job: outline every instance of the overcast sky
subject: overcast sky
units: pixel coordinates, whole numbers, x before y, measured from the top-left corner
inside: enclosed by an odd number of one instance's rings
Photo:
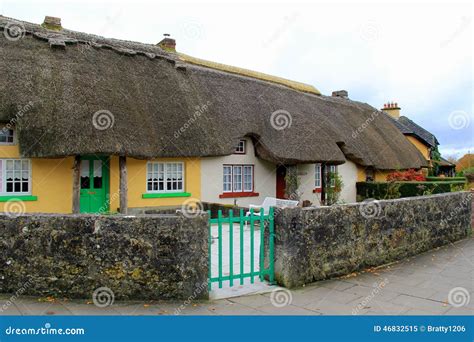
[[[163,33],[170,33],[177,41],[177,50],[197,57],[259,71],[314,85],[324,94],[328,95],[334,90],[347,89],[351,99],[366,102],[378,108],[388,101],[398,102],[402,109],[402,113],[436,135],[441,144],[440,149],[445,156],[456,153],[460,156],[468,151],[474,152],[473,87],[473,6],[468,2],[455,4],[449,1],[443,4],[404,2],[385,4],[380,2],[352,5],[339,2],[319,2],[295,4],[289,1],[279,3],[251,1],[231,4],[223,1],[200,3],[153,1],[42,1],[0,0],[0,14],[40,24],[46,15],[62,17],[62,26],[71,29],[116,38],[155,44],[161,40]]]

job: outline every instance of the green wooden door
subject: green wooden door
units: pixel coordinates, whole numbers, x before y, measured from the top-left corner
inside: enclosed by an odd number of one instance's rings
[[[105,213],[109,211],[109,205],[108,201],[109,197],[109,163],[107,157],[85,156],[81,158],[81,171],[80,176],[81,180],[80,199],[80,213]]]

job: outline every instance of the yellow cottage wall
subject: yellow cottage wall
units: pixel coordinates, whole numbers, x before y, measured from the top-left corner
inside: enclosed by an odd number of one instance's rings
[[[24,201],[25,212],[60,213],[72,213],[72,185],[74,157],[51,159],[35,158],[31,159],[31,196],[37,196],[37,201]],[[191,197],[151,198],[142,198],[142,194],[146,193],[146,179],[147,161],[127,158],[128,180],[128,208],[166,206],[179,206],[190,198],[201,199],[201,183],[200,160],[196,158],[176,158],[156,159],[151,161],[170,162],[185,162],[185,191],[190,193]],[[118,212],[119,204],[119,176],[118,157],[112,156],[110,160],[110,212]],[[5,145],[0,147],[0,158],[4,159],[13,158],[20,158],[18,145]],[[5,212],[5,202],[0,202],[0,212]]]
[[[412,136],[406,136],[409,141],[420,151],[426,160],[430,160],[430,152],[429,147],[428,147],[423,143],[416,138]]]
[[[25,212],[62,213],[72,213],[72,177],[73,157],[68,158],[50,159],[31,159],[31,196],[37,196],[37,201],[24,201]],[[20,158],[18,145],[12,145],[10,146],[0,146],[0,158]],[[0,212],[6,212],[5,206],[7,202],[0,202]]]
[[[131,158],[127,158],[128,182],[128,208],[140,208],[147,207],[168,206],[172,207],[179,206],[188,199],[192,198],[200,200],[201,196],[201,188],[200,181],[201,177],[200,162],[199,158],[163,158],[150,160],[153,162],[184,162],[185,182],[184,192],[188,192],[192,195],[189,197],[150,198],[141,198],[146,191],[146,182],[147,160],[140,160]],[[118,210],[119,206],[119,176],[118,157],[112,156],[110,162],[110,210],[113,212]]]

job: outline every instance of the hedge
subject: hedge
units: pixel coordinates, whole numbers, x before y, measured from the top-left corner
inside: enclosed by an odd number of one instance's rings
[[[389,199],[396,198],[420,196],[424,195],[459,191],[463,190],[466,183],[463,181],[447,181],[405,182],[401,181],[397,182],[356,182],[357,193],[357,197],[359,201],[369,198],[380,199]]]
[[[458,181],[466,182],[466,177],[426,177],[426,181],[441,181],[445,182]]]

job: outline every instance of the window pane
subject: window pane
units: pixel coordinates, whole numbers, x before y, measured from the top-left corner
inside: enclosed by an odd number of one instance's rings
[[[82,160],[81,163],[81,189],[89,189],[90,187],[90,172],[89,167],[90,165],[89,160]]]
[[[223,190],[224,192],[228,192],[232,191],[232,180],[231,178],[232,170],[231,166],[224,166],[223,171]]]
[[[234,166],[233,169],[233,176],[234,174],[233,181],[233,187],[234,191],[238,192],[242,191],[242,167],[240,166]]]
[[[253,167],[251,166],[244,166],[244,191],[252,191],[253,179]]]
[[[317,188],[321,187],[321,164],[315,164],[315,187]]]
[[[103,164],[101,160],[94,160],[93,163],[93,173],[94,171],[93,180],[94,186],[92,186],[96,189],[101,189],[102,187],[102,168]]]

